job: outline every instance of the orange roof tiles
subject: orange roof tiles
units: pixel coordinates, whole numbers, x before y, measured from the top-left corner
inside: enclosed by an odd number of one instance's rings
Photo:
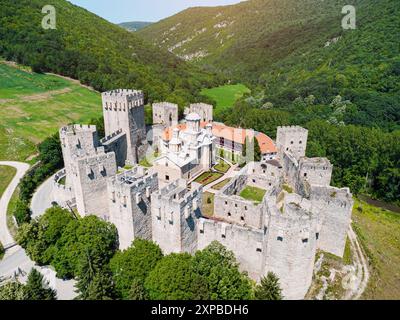
[[[221,124],[213,123],[212,131],[213,135],[219,138],[223,138],[243,145],[245,142],[246,136],[250,138],[255,136],[258,142],[260,147],[261,153],[276,153],[277,149],[272,139],[263,133],[255,133],[254,130],[237,128],[231,127]],[[182,131],[186,130],[186,124],[179,124],[176,126],[165,129],[162,135],[162,139],[168,141],[172,138],[172,131],[175,127]],[[208,122],[201,122],[200,124],[201,128],[205,128]]]

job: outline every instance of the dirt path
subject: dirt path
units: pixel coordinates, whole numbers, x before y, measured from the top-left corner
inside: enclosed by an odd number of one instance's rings
[[[369,279],[369,273],[367,260],[364,255],[355,233],[351,226],[350,226],[348,234],[353,255],[354,263],[353,265],[354,269],[350,271],[346,278],[347,282],[346,289],[348,289],[343,299],[348,300],[356,300],[360,298],[366,287]]]
[[[15,102],[16,100],[29,102],[30,101],[37,101],[46,100],[56,95],[59,95],[71,92],[72,90],[73,89],[67,87],[62,89],[54,90],[36,94],[21,96],[19,96],[13,99],[0,99],[0,104],[9,103]]]

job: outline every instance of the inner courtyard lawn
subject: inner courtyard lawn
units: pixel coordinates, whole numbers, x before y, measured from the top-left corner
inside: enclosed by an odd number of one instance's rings
[[[266,190],[259,188],[250,186],[246,186],[240,193],[240,195],[242,198],[256,202],[262,202],[264,196],[266,192]]]

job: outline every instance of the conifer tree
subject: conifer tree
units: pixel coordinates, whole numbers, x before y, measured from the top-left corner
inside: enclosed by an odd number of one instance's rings
[[[280,288],[279,281],[278,277],[273,273],[272,272],[268,272],[267,276],[262,278],[261,281],[260,285],[257,286],[255,290],[255,296],[256,300],[281,300],[283,299],[282,294],[282,289]]]

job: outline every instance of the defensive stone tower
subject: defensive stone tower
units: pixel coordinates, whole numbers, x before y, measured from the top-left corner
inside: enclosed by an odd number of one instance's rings
[[[163,102],[159,103],[155,103],[152,105],[153,115],[153,124],[161,124],[165,126],[166,127],[176,126],[178,123],[178,105],[167,102]]]
[[[73,188],[76,199],[77,210],[81,216],[92,215],[96,215],[105,220],[109,220],[109,214],[107,196],[107,179],[116,174],[116,161],[114,152],[105,153],[104,147],[98,147],[94,152],[83,155],[76,155],[72,157],[71,169],[72,173]]]
[[[212,122],[213,120],[213,106],[208,104],[202,103],[197,103],[193,104],[190,104],[189,108],[186,108],[186,114],[192,113],[196,113],[200,116],[201,120],[201,121],[208,122]]]
[[[107,136],[111,136],[117,132],[122,131],[123,134],[126,134],[127,156],[126,162],[132,164],[137,164],[140,159],[144,157],[147,149],[146,130],[144,116],[144,96],[141,91],[133,90],[120,89],[102,93],[103,108],[105,127],[105,132]]]
[[[286,127],[278,127],[277,132],[277,137],[276,142],[279,154],[282,157],[283,152],[289,152],[298,160],[300,158],[305,156],[306,149],[307,145],[308,134],[308,130],[298,126],[288,126]]]
[[[123,250],[129,247],[134,239],[139,238],[148,240],[152,240],[151,219],[151,209],[150,204],[151,194],[158,190],[158,180],[157,173],[152,173],[143,167],[137,166],[131,170],[124,172],[113,177],[108,181],[108,202],[110,213],[110,221],[116,225],[119,235],[119,239],[120,249]]]
[[[321,219],[322,223],[320,235],[318,241],[318,247],[325,251],[341,257],[343,256],[346,242],[347,232],[350,224],[352,209],[354,202],[349,188],[338,188],[327,186],[311,186],[310,200],[315,207],[319,209]]]
[[[327,158],[301,158],[299,162],[299,177],[305,180],[310,184],[313,185],[329,186],[330,184],[333,166]]]
[[[73,156],[81,156],[87,153],[94,153],[99,144],[96,128],[95,126],[79,125],[68,125],[70,126],[62,127],[59,131],[59,133],[66,173],[66,185],[70,187],[72,186],[72,176],[71,165]]]
[[[152,195],[151,201],[152,211],[152,219],[153,241],[159,244],[164,254],[184,252],[194,253],[197,248],[197,220],[201,217],[202,194],[202,185],[192,182],[190,191],[187,188],[186,180],[180,179],[170,184]]]
[[[269,213],[269,220],[267,226],[267,247],[265,255],[265,274],[272,270],[279,278],[281,287],[285,295],[285,299],[303,299],[312,281],[313,269],[317,245],[318,231],[318,216],[312,213],[312,209],[311,202],[295,194],[289,194],[283,191],[278,197],[279,203],[271,203],[268,207]]]

